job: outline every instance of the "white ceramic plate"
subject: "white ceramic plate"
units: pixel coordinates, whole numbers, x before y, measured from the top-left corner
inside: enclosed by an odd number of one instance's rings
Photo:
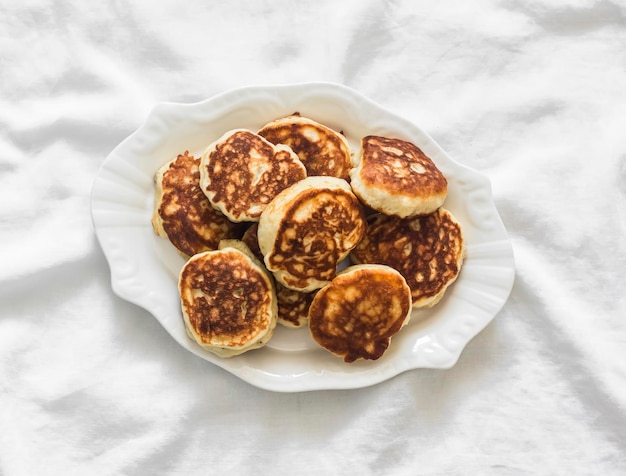
[[[454,161],[421,129],[345,86],[327,83],[307,83],[269,87],[251,87],[230,91],[195,104],[160,104],[151,112],[144,125],[120,144],[105,160],[95,179],[92,194],[92,214],[97,236],[111,268],[113,291],[121,297],[144,308],[154,316],[180,345],[197,355],[260,388],[283,392],[364,387],[383,381],[407,370],[419,368],[449,368],[455,364],[466,344],[492,320],[508,298],[514,279],[514,262],[511,244],[494,204],[488,178]],[[221,359],[204,350],[188,338],[184,329],[177,290],[177,276],[184,262],[168,241],[156,236],[151,227],[155,172],[163,164],[185,150],[199,156],[206,146],[232,128],[258,129],[268,121],[296,112],[343,132],[354,150],[358,151],[361,137],[371,134],[402,138],[413,142],[431,157],[448,179],[449,194],[444,205],[461,223],[467,245],[467,256],[460,275],[439,304],[430,310],[414,311],[418,316],[394,337],[387,352],[377,361],[363,361],[347,364],[315,344],[306,328],[296,330],[279,327],[267,346],[230,359]]]

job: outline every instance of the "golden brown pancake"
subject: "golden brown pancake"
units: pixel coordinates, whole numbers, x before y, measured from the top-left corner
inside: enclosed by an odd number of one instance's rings
[[[273,334],[277,320],[277,301],[272,281],[264,269],[244,252],[236,248],[228,246],[218,250],[205,252],[192,256],[181,270],[179,280],[179,290],[184,323],[188,335],[202,347],[222,357],[230,357],[265,345]]]
[[[366,223],[363,208],[345,180],[332,177],[315,176],[306,178],[281,192],[268,206],[261,215],[258,228],[258,243],[263,254],[266,266],[273,273],[276,280],[288,288],[305,292],[309,292],[324,286],[335,276],[338,263],[344,259],[366,233]]]
[[[309,314],[309,326],[313,339],[320,345],[332,353],[343,358],[348,363],[361,359],[375,360],[381,357],[388,347],[391,339],[411,317],[411,291],[402,275],[392,268],[382,265],[355,265],[347,268],[336,276],[331,282],[317,293],[310,307]]]
[[[357,166],[350,171],[351,185],[355,193],[364,204],[384,214],[397,216],[401,218],[431,213],[442,205],[447,195],[447,180],[431,159],[427,156],[413,143],[398,139],[375,136],[367,136],[362,139],[362,144]]]
[[[200,252],[217,249],[220,239],[236,237],[240,232],[240,226],[231,222],[220,212],[212,207],[200,187],[199,182],[200,175],[199,171],[200,159],[191,155],[186,151],[159,169],[155,176],[156,191],[155,196],[155,205],[152,217],[152,224],[155,231],[158,235],[169,240],[183,256],[188,257]]]
[[[464,241],[460,225],[447,210],[440,208],[435,212],[428,215],[403,219],[379,214],[368,218],[368,229],[367,234],[351,254],[351,260],[356,263],[379,263],[393,267],[403,275],[411,289],[413,304],[416,308],[433,306],[442,298],[446,290],[456,279],[461,269],[465,253]]]
[[[348,180],[351,167],[351,151],[347,141],[343,135],[311,119],[303,117],[296,113],[290,116],[276,120],[267,124],[259,130],[258,134],[275,144],[286,144],[296,153],[306,168],[308,176],[332,176]]]
[[[315,292],[303,292],[294,290],[287,288],[278,282],[275,282],[278,305],[278,323],[286,327],[294,328],[298,328],[307,324],[308,320],[308,314],[311,303],[316,293]]]
[[[257,259],[262,263],[264,262],[264,258],[259,246],[258,239],[258,222],[253,222],[245,231],[242,236],[242,240],[248,247]]]
[[[237,129],[228,132],[209,146],[203,155],[200,168],[200,185],[212,205],[218,209],[232,221],[236,222],[247,221],[258,221],[260,214],[275,195],[290,185],[306,177],[306,169],[297,156],[290,148],[282,144],[274,145],[255,133],[244,129]]]

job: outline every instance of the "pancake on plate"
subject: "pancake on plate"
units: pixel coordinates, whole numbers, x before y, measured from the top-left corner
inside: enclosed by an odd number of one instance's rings
[[[275,195],[290,185],[306,177],[306,169],[295,153],[287,146],[281,144],[275,145],[249,130],[237,129],[228,132],[210,145],[202,156],[200,170],[200,184],[203,191],[213,206],[218,209],[233,222],[258,221],[260,214]]]
[[[411,315],[411,291],[402,275],[391,267],[380,265],[355,265],[347,268],[336,276],[331,282],[317,293],[310,307],[309,314],[309,326],[313,339],[324,348],[335,355],[342,357],[348,363],[361,359],[375,360],[381,357],[387,349],[393,336],[407,323]]]
[[[446,290],[457,278],[460,272],[465,254],[465,246],[461,227],[449,211],[440,208],[432,214],[403,219],[380,214],[368,217],[368,229],[365,237],[352,252],[350,256],[353,263],[378,263],[393,267],[403,275],[411,289],[414,308],[432,307],[442,298]]]
[[[278,282],[275,283],[278,307],[278,323],[286,327],[297,328],[304,326],[308,321],[308,309],[315,293],[305,293],[287,288]],[[262,262],[264,258],[259,247],[257,231],[258,229],[258,223],[256,222],[247,228],[243,235],[242,240],[256,257]]]
[[[253,222],[244,232],[241,239],[248,247],[257,259],[263,263],[264,259],[263,255],[260,249],[258,242],[258,222]]]
[[[309,176],[332,176],[348,180],[352,162],[350,147],[344,135],[311,119],[303,117],[297,113],[268,123],[257,132],[274,144],[286,144],[296,153],[305,166]]]
[[[305,326],[308,321],[308,314],[311,303],[316,293],[315,292],[303,292],[290,289],[276,282],[276,292],[278,303],[278,323],[286,327],[293,328],[299,328]]]
[[[219,211],[213,208],[200,188],[199,181],[200,174],[199,170],[200,160],[191,155],[186,151],[160,168],[155,175],[155,182],[156,188],[152,224],[155,232],[160,236],[168,239],[180,253],[187,258],[199,252],[217,249],[220,240],[226,238],[234,238],[239,234],[241,226],[231,222]]]
[[[276,196],[263,212],[258,225],[258,241],[267,269],[272,271],[277,281],[287,287],[298,291],[309,292],[326,285],[336,274],[338,265],[358,243],[365,234],[366,224],[363,208],[345,180],[333,177],[315,176],[305,179],[289,187]]]
[[[237,244],[233,246],[228,241],[217,250],[204,252],[191,257],[181,270],[178,283],[185,329],[188,335],[203,348],[216,354],[221,357],[231,357],[264,346],[273,334],[277,320],[277,301],[272,279],[241,242],[234,240]]]
[[[366,136],[362,140],[356,167],[350,171],[351,185],[355,193],[365,205],[384,214],[397,216],[401,218],[431,213],[442,205],[447,195],[447,180],[431,159],[427,156],[413,143],[399,139],[376,136]]]

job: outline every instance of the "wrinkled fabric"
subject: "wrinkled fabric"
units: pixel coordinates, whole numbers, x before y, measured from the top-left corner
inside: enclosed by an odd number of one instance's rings
[[[626,4],[608,0],[432,2],[428,1],[193,1],[79,2],[43,0],[0,1],[0,474],[7,475],[289,474],[484,475],[626,475],[626,295],[623,284],[626,251]],[[90,214],[90,190],[99,167],[113,148],[141,125],[156,102],[196,102],[237,86],[331,80],[351,87],[426,130],[455,159],[490,178],[494,199],[511,239],[516,259],[516,279],[510,298],[491,324],[468,344],[456,366],[448,370],[412,370],[370,388],[285,394],[260,390],[186,351],[145,311],[118,298],[111,289],[109,267],[95,237]]]

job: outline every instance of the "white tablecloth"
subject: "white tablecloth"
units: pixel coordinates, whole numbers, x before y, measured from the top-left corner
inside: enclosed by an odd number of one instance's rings
[[[0,475],[299,474],[472,475],[626,475],[626,304],[623,280],[626,263],[626,4],[615,0],[496,1],[458,2],[345,0],[196,2],[0,1]],[[365,389],[284,394],[260,390],[181,348],[149,313],[117,297],[111,290],[109,267],[95,237],[90,214],[90,191],[97,170],[111,150],[141,124],[155,104],[162,101],[194,102],[235,87],[326,80],[347,85],[422,127],[456,160],[485,174],[491,181],[495,202],[513,243],[517,269],[512,295],[500,313],[466,348],[457,364],[449,370],[414,370]]]

